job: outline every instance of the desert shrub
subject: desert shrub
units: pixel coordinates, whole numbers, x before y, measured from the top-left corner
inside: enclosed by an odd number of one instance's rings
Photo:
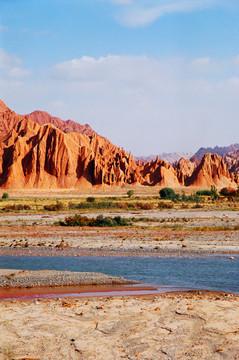
[[[121,209],[126,210],[129,208],[129,204],[126,202],[119,202],[118,204],[118,202],[114,205],[116,205],[116,207]]]
[[[218,195],[217,190],[215,185],[212,185],[211,188],[211,197],[214,199],[218,199],[219,196]]]
[[[171,203],[167,202],[164,202],[162,201],[158,203],[158,208],[161,209],[172,209],[174,206],[174,204],[170,202]]]
[[[189,205],[184,203],[182,203],[181,206],[182,209],[188,209],[189,207]]]
[[[134,193],[134,191],[133,190],[128,190],[127,194],[130,199],[133,195]]]
[[[116,207],[115,204],[117,204],[110,201],[103,201],[97,202],[93,201],[95,202],[83,202],[76,205],[76,208],[79,209],[88,209],[92,208],[97,209],[110,209]]]
[[[78,205],[72,202],[69,202],[68,204],[68,208],[71,209],[76,209],[77,206]]]
[[[2,199],[8,199],[9,198],[9,194],[6,192],[4,192],[2,196]]]
[[[127,219],[122,218],[119,216],[113,217],[115,218],[109,217],[105,217],[101,215],[100,215],[95,218],[89,218],[85,216],[78,215],[76,214],[77,215],[66,217],[63,221],[59,221],[59,225],[64,226],[87,226],[94,227],[92,226],[99,227],[110,227],[123,226],[127,226],[131,224],[129,220]]]
[[[99,209],[110,209],[115,207],[115,203],[114,203],[111,201],[100,201],[102,202],[98,202],[96,205],[96,208]]]
[[[218,197],[217,190],[215,186],[213,185],[212,185],[210,190],[200,190],[196,192],[196,195],[201,196],[209,196],[214,199],[217,199]]]
[[[211,196],[211,190],[200,190],[196,192],[196,195],[203,196]]]
[[[74,207],[78,209],[88,209],[93,207],[92,205],[94,204],[87,202],[89,203],[85,202],[82,202],[78,204]]]
[[[45,205],[44,208],[44,210],[51,211],[59,211],[63,209],[64,207],[63,203],[59,202],[58,202],[55,204]]]
[[[153,204],[149,203],[137,202],[136,205],[137,208],[140,209],[145,210],[149,210],[153,209],[154,205],[153,207]]]
[[[160,197],[163,199],[169,199],[171,200],[175,198],[176,194],[174,190],[170,188],[166,187],[162,189],[159,192]]]
[[[232,197],[237,196],[237,190],[236,190],[233,188],[227,187],[225,187],[220,190],[220,195],[227,197]]]
[[[202,205],[198,203],[196,204],[191,208],[196,209],[203,208],[203,205]]]
[[[3,211],[7,211],[5,212],[12,211],[28,210],[29,210],[32,208],[28,205],[24,205],[20,204],[16,205],[16,204],[9,205],[11,204],[7,205],[1,210]]]
[[[193,194],[186,196],[185,194],[185,197],[183,201],[188,202],[194,202],[198,203],[202,202],[202,198],[198,195],[194,193],[195,194]]]
[[[91,203],[95,201],[95,198],[93,197],[87,197],[86,200],[87,202]]]

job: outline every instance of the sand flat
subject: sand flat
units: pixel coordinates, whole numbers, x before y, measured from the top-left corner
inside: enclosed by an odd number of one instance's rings
[[[161,360],[175,359],[179,360],[203,359],[208,360],[239,359],[239,297],[235,295],[205,292],[195,293],[186,292],[180,293],[139,297],[109,297],[73,299],[13,301],[0,301],[0,359],[37,359],[46,360],[53,359],[66,360],[70,359],[105,360],[129,359],[136,360]]]

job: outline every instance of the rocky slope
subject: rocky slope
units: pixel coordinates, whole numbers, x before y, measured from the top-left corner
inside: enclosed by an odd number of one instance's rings
[[[206,154],[197,166],[188,160],[182,159],[173,166],[167,162],[158,158],[149,162],[142,162],[136,163],[132,155],[117,147],[104,138],[98,135],[87,125],[82,126],[76,123],[63,122],[60,118],[55,118],[44,112],[35,112],[26,116],[21,116],[10,110],[4,103],[0,101],[0,186],[4,188],[79,188],[97,185],[112,185],[137,184],[152,186],[158,185],[163,186],[177,187],[181,185],[187,186],[208,187],[212,185],[221,186],[235,186],[233,173],[229,174],[228,168],[222,159],[216,155]]]
[[[58,117],[54,117],[49,114],[46,112],[38,110],[26,115],[22,115],[27,119],[39,124],[39,125],[52,124],[57,128],[61,130],[65,133],[75,132],[88,135],[88,136],[97,135],[97,134],[88,124],[82,125],[78,123],[71,120],[64,121]]]
[[[111,185],[121,185],[125,183],[131,184],[141,179],[140,173],[133,157],[96,134],[89,136],[85,134],[73,132],[69,133],[65,133],[51,124],[40,125],[22,116],[17,115],[2,103],[0,117],[1,129],[2,129],[0,141],[0,186],[7,188],[56,188],[58,187],[67,188],[106,184]]]

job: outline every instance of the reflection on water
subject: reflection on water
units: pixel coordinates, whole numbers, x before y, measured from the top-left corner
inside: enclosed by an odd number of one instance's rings
[[[174,258],[168,257],[156,258],[146,257],[142,258],[138,257],[91,257],[45,256],[0,256],[0,268],[6,268],[30,270],[44,270],[42,269],[57,270],[84,271],[89,272],[99,272],[115,276],[119,276],[149,284],[164,285],[171,287],[214,290],[239,293],[239,256],[234,256],[236,260],[230,260],[229,256],[212,256],[196,257]]]

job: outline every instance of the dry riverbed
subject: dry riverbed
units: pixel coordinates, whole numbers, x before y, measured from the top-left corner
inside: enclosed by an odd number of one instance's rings
[[[131,227],[103,228],[77,227],[64,227],[54,225],[57,220],[66,218],[67,214],[50,213],[46,214],[0,214],[0,255],[14,253],[14,249],[23,251],[27,254],[29,249],[33,250],[46,249],[54,253],[64,250],[72,251],[76,250],[100,252],[105,251],[114,253],[121,252],[128,252],[136,254],[150,253],[154,254],[171,253],[179,254],[196,253],[239,253],[239,217],[237,212],[229,211],[207,211],[195,210],[159,211],[155,210],[135,213],[101,213],[105,216],[109,215],[114,216],[119,215],[123,217],[134,217],[141,220],[133,223]],[[88,216],[97,216],[97,213],[92,213]],[[62,256],[68,253],[63,251]]]

